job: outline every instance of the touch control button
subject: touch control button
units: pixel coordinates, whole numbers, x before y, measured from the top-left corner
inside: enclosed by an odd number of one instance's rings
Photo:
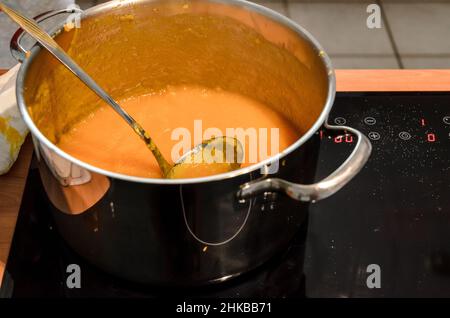
[[[369,132],[368,136],[370,139],[375,141],[380,139],[381,137],[379,133],[377,132]]]
[[[337,117],[334,119],[334,123],[338,125],[345,125],[346,123],[346,119],[342,117]]]
[[[399,133],[399,138],[406,141],[406,140],[410,140],[412,136],[411,135],[410,133],[403,131]]]
[[[450,125],[450,116],[445,116],[444,118],[443,116],[443,121],[446,125]]]
[[[364,123],[371,126],[376,124],[376,119],[372,117],[367,117],[365,118],[364,119]]]

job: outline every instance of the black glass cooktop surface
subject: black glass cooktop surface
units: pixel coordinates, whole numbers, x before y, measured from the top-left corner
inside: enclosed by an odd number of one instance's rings
[[[11,297],[33,296],[70,297],[102,296],[117,297],[170,295],[239,297],[243,296],[278,297],[450,297],[450,93],[339,93],[329,119],[330,124],[346,125],[359,129],[371,139],[374,151],[366,166],[357,177],[335,195],[311,206],[308,226],[301,229],[290,247],[256,270],[223,284],[194,290],[174,290],[133,284],[119,280],[86,263],[63,242],[54,228],[36,169],[30,173],[7,267],[9,282],[2,292]],[[316,177],[319,181],[338,167],[348,156],[355,144],[355,137],[350,135],[329,136],[323,130],[314,137],[321,139],[320,158]],[[66,287],[67,264],[79,264],[82,269],[82,289],[70,289]],[[376,272],[377,277],[369,276]]]

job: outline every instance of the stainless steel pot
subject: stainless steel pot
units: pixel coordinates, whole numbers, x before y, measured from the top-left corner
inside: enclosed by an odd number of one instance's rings
[[[238,0],[142,1],[112,1],[85,11],[81,19],[81,28],[66,32],[61,26],[54,33],[55,38],[83,68],[117,99],[178,84],[194,84],[221,88],[249,96],[265,103],[290,118],[302,134],[296,142],[278,155],[256,165],[226,174],[196,179],[174,180],[137,178],[106,171],[83,162],[64,152],[56,146],[59,136],[69,129],[72,124],[99,106],[99,99],[37,45],[27,55],[20,44],[22,30],[17,32],[11,43],[13,54],[23,62],[17,78],[17,96],[20,110],[32,134],[42,180],[52,206],[59,231],[72,248],[92,263],[110,273],[134,281],[157,284],[197,285],[226,280],[256,267],[284,248],[302,227],[306,226],[309,203],[325,198],[339,190],[359,172],[370,155],[371,145],[366,137],[352,128],[331,126],[325,123],[335,97],[335,76],[329,59],[315,39],[301,27],[278,13],[249,2]],[[334,173],[320,183],[312,183],[318,158],[319,142],[314,136],[323,124],[329,130],[353,133],[359,138],[352,154]],[[46,13],[37,20],[41,21],[62,13],[74,13],[73,9]]]

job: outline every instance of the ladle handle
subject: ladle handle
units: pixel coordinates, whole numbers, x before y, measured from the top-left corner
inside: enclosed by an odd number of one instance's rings
[[[284,192],[293,199],[306,202],[314,202],[328,197],[335,193],[339,190],[358,174],[367,161],[371,153],[372,147],[368,138],[363,134],[354,128],[343,126],[331,126],[325,123],[325,127],[330,130],[343,130],[354,134],[359,139],[351,154],[343,164],[329,176],[317,183],[308,185],[298,184],[277,178],[269,178],[256,180],[242,185],[237,198],[244,199],[249,198],[262,193],[271,191]]]

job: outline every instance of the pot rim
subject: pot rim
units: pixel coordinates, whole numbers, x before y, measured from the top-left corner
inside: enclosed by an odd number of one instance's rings
[[[273,156],[253,165],[230,172],[206,177],[182,179],[146,178],[127,175],[106,170],[97,167],[76,158],[60,149],[42,134],[33,121],[25,105],[23,85],[28,68],[41,48],[37,45],[32,48],[30,56],[22,64],[18,72],[16,83],[16,94],[18,106],[24,120],[33,135],[46,146],[60,156],[92,172],[125,181],[147,184],[160,184],[171,185],[192,184],[219,181],[236,177],[255,171],[280,160],[298,148],[314,135],[327,119],[333,105],[336,93],[336,82],[335,73],[330,58],[319,43],[308,31],[298,24],[290,19],[275,11],[255,3],[243,0],[204,0],[208,2],[233,5],[262,15],[290,29],[308,42],[317,53],[324,64],[328,78],[328,92],[326,102],[320,115],[311,128],[294,143],[284,150]],[[103,12],[111,8],[122,5],[126,5],[130,2],[138,3],[143,2],[148,2],[148,0],[114,0],[109,2],[95,6],[84,11],[87,16]],[[62,27],[52,34],[59,32]]]

